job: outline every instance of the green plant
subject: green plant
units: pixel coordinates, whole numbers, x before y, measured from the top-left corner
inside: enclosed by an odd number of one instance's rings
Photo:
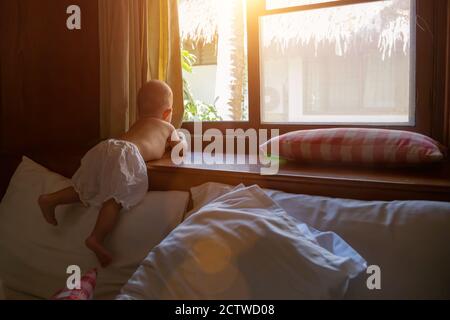
[[[185,112],[184,121],[206,121],[210,122],[217,121],[221,121],[222,119],[218,114],[215,105],[210,105],[198,100],[192,101],[185,100]]]
[[[211,105],[195,99],[193,95],[189,84],[187,80],[183,77],[183,86],[184,104],[185,112],[184,117],[184,121],[221,121],[222,119],[218,114],[216,109],[215,104]],[[182,67],[184,71],[188,73],[192,73],[193,67],[197,59],[195,55],[189,52],[188,50],[183,49],[181,50],[182,58]]]

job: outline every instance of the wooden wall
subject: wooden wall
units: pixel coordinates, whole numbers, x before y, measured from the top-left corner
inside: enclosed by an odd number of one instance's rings
[[[0,153],[19,152],[24,153],[28,150],[41,150],[73,146],[89,145],[96,142],[99,137],[99,57],[97,0],[0,0]],[[82,11],[82,29],[74,31],[66,29],[67,7],[72,4],[79,5]]]

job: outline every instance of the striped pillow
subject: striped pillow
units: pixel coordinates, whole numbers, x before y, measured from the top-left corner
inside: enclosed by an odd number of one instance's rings
[[[272,153],[273,156],[279,156],[285,159],[313,163],[322,163],[381,164],[391,164],[395,165],[428,163],[441,161],[444,157],[443,152],[444,148],[437,142],[430,138],[420,134],[403,131],[376,129],[335,128],[337,129],[328,129],[308,130],[292,132],[275,138],[261,146],[262,151],[267,153],[269,144],[279,142],[279,153]]]
[[[67,287],[57,292],[52,298],[52,300],[92,300],[94,292],[96,285],[97,274],[97,270],[93,269],[85,274],[81,279],[80,284],[80,289],[74,289],[72,290],[67,288]]]

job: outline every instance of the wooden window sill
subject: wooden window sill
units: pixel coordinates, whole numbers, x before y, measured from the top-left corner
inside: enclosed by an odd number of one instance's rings
[[[278,174],[273,176],[264,176],[260,174],[261,165],[218,165],[190,164],[174,165],[168,155],[160,160],[148,163],[150,186],[151,190],[183,190],[187,191],[192,187],[208,182],[216,182],[234,185],[243,183],[247,185],[257,184],[264,188],[269,188],[294,193],[353,199],[370,200],[425,200],[450,201],[450,162],[415,168],[369,168],[342,166],[323,166],[314,165],[286,164],[281,165]],[[198,158],[202,154],[191,154]]]

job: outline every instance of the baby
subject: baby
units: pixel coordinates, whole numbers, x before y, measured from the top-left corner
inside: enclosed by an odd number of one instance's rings
[[[86,246],[95,253],[103,267],[109,266],[113,258],[103,244],[106,237],[113,229],[117,222],[121,209],[129,209],[139,203],[148,192],[148,180],[146,162],[162,158],[167,148],[186,142],[177,135],[177,139],[171,139],[175,129],[170,123],[172,116],[173,95],[169,86],[160,81],[150,81],[142,87],[138,95],[138,120],[129,131],[116,140],[112,139],[102,142],[89,151],[84,157],[78,170],[72,178],[73,186],[55,193],[40,196],[38,203],[47,222],[56,226],[55,208],[59,205],[81,202],[85,205],[99,208],[99,215],[94,229],[91,234],[86,240]]]

